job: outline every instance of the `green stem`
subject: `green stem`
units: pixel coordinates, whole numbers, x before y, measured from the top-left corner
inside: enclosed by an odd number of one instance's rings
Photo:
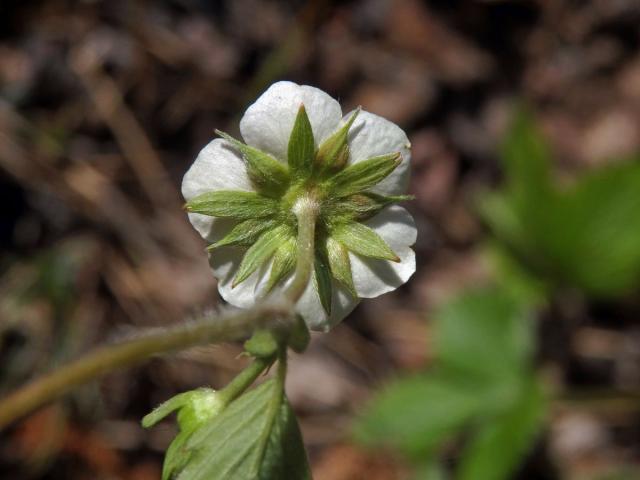
[[[313,270],[315,255],[314,244],[316,223],[319,207],[317,202],[313,197],[310,196],[299,199],[293,209],[297,219],[298,225],[297,248],[297,262],[293,280],[285,293],[286,297],[294,304],[300,299],[308,285],[311,274]]]
[[[229,383],[221,390],[217,392],[218,395],[221,401],[226,405],[242,394],[257,378],[261,374],[269,367],[272,365],[275,360],[275,356],[272,357],[264,358],[257,358],[248,366],[242,371]]]
[[[186,348],[200,344],[238,340],[248,335],[257,328],[273,327],[283,317],[290,316],[290,305],[276,305],[272,302],[266,302],[255,306],[253,309],[187,323],[164,330],[146,334],[120,344],[101,347],[54,372],[36,380],[11,394],[0,401],[0,428],[7,426],[11,422],[37,408],[59,397],[72,388],[120,367],[136,364],[153,355]]]

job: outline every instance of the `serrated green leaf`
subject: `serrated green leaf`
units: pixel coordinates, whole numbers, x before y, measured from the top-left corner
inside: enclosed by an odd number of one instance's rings
[[[349,130],[360,112],[360,107],[358,107],[345,124],[320,145],[315,157],[315,170],[319,172],[328,171],[337,171],[343,168],[349,160],[349,148],[347,142]]]
[[[518,401],[505,413],[495,418],[489,418],[481,425],[463,453],[457,476],[458,480],[475,480],[479,479],[496,480],[506,480],[511,477],[512,472],[530,448],[541,428],[545,410],[545,401],[541,388],[535,380],[531,379],[524,387]]]
[[[315,155],[315,143],[312,128],[308,117],[304,105],[300,105],[290,137],[288,145],[288,164],[291,171],[294,175],[300,175],[304,176],[308,175],[311,170],[313,159]]]
[[[331,315],[332,301],[332,284],[331,273],[328,264],[323,255],[317,254],[316,255],[314,266],[314,285],[319,296],[321,304],[328,315]]]
[[[360,223],[351,222],[349,223],[342,223],[331,227],[331,237],[341,243],[349,250],[359,255],[372,258],[400,262],[399,258],[381,237],[372,229]]]
[[[528,371],[530,358],[533,347],[532,321],[530,315],[518,300],[498,288],[486,288],[463,293],[440,308],[434,315],[436,323],[434,345],[441,366],[469,378],[475,378],[485,382],[519,382],[524,372]]]
[[[326,243],[327,257],[332,276],[345,287],[354,298],[358,297],[353,281],[350,258],[349,259],[348,251],[344,245],[330,237],[328,237]]]
[[[401,154],[397,152],[368,159],[351,165],[335,175],[328,181],[333,197],[343,197],[364,191],[380,182],[396,169],[402,160]]]
[[[209,480],[213,479],[238,480],[256,479],[261,480],[286,479],[307,480],[311,477],[299,429],[294,415],[279,384],[273,380],[269,380],[232,402],[222,413],[192,435],[184,445],[182,450],[189,460],[177,474],[177,480]]]
[[[280,245],[291,237],[291,232],[289,227],[282,225],[270,230],[262,234],[256,242],[248,249],[243,258],[237,272],[232,284],[232,288],[236,286],[245,280],[257,269],[270,258]]]
[[[270,273],[269,279],[265,288],[265,292],[268,293],[272,291],[274,287],[291,273],[296,264],[296,247],[297,243],[295,237],[291,237],[279,246],[275,253]]]
[[[223,217],[234,218],[242,220],[253,218],[267,217],[278,213],[278,203],[274,200],[260,195],[254,192],[250,192],[230,190],[231,191],[214,191],[205,193],[198,196],[189,201],[186,205],[187,211],[215,217]]]
[[[285,190],[289,183],[289,175],[288,168],[282,163],[267,153],[245,144],[225,133],[216,129],[217,134],[232,144],[241,153],[247,167],[247,172],[251,181],[258,191],[266,196],[275,197],[279,197]]]
[[[262,233],[275,227],[278,223],[276,219],[263,218],[258,219],[249,219],[242,222],[233,227],[230,232],[217,242],[207,248],[210,250],[225,246],[250,246],[255,243]]]
[[[362,222],[371,218],[388,206],[394,203],[413,199],[414,197],[410,195],[386,196],[368,192],[351,195],[328,205],[327,209],[331,211],[332,217],[343,219],[343,221],[353,221]]]

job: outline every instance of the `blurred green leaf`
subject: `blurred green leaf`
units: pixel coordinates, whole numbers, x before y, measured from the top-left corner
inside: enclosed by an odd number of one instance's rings
[[[530,365],[533,342],[531,315],[528,305],[507,291],[494,287],[464,292],[439,309],[434,316],[434,343],[437,353],[436,367],[433,373],[418,375],[396,381],[377,396],[356,425],[355,438],[368,445],[391,445],[423,464],[433,462],[433,452],[446,441],[478,425],[477,436],[471,439],[470,455],[475,455],[475,451],[504,448],[506,455],[501,464],[494,467],[496,472],[509,470],[525,451],[539,426],[542,401]],[[473,465],[481,461],[471,458],[471,468],[481,468]],[[488,480],[492,478],[479,475],[470,478]],[[512,428],[523,429],[518,432],[511,432]],[[500,446],[500,442],[513,443]]]
[[[441,463],[433,459],[421,464],[416,468],[412,477],[415,480],[448,480],[449,476],[443,467]]]
[[[640,468],[632,465],[620,465],[611,467],[611,470],[605,473],[594,474],[582,477],[581,480],[627,480],[640,478]]]
[[[539,385],[533,378],[521,391],[519,398],[508,411],[496,418],[489,419],[483,423],[471,440],[463,454],[457,477],[458,480],[506,480],[518,464],[521,458],[528,450],[535,439],[541,427],[545,409],[545,400]]]
[[[509,187],[512,195],[524,201],[534,200],[541,195],[545,194],[550,185],[550,169],[552,162],[551,152],[536,126],[534,117],[527,109],[521,108],[517,113],[502,145],[501,151]]]
[[[180,480],[210,480],[216,478],[228,480],[245,480],[249,479],[266,480],[295,479],[305,480],[311,477],[298,425],[280,385],[273,380],[269,380],[232,402],[226,409],[197,431],[182,445],[183,452],[189,456],[188,462],[175,477]]]
[[[487,260],[492,271],[492,275],[502,290],[521,302],[523,306],[533,307],[542,306],[550,293],[549,285],[540,278],[533,275],[511,255],[509,251],[504,248],[504,245],[495,240],[485,241],[484,250],[484,255]]]
[[[624,163],[604,167],[581,176],[571,186],[563,187],[551,181],[547,148],[530,120],[520,115],[516,120],[503,150],[506,173],[506,183],[502,191],[485,196],[480,207],[481,213],[496,237],[516,260],[534,274],[553,283],[579,288],[589,295],[600,298],[613,298],[632,293],[640,284],[640,159],[636,158]]]
[[[438,360],[442,367],[470,378],[478,378],[483,382],[520,381],[521,376],[528,368],[528,361],[532,348],[531,322],[528,314],[521,304],[512,296],[497,288],[489,288],[464,293],[442,307],[435,315],[435,346]]]
[[[395,447],[415,458],[419,458],[448,438],[477,412],[487,404],[486,399],[476,393],[474,385],[458,384],[437,376],[418,375],[396,381],[377,395],[373,402],[366,410],[356,425],[355,434],[357,440],[368,445],[386,445]]]

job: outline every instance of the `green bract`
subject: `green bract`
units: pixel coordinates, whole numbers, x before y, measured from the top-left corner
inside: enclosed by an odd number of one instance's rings
[[[332,306],[332,276],[352,295],[356,296],[348,252],[371,258],[400,262],[399,258],[390,246],[372,229],[362,223],[375,215],[390,204],[410,198],[406,196],[390,196],[373,193],[368,190],[387,178],[403,160],[400,152],[393,152],[351,164],[348,140],[349,131],[360,111],[356,110],[344,124],[317,148],[309,118],[304,105],[300,105],[288,143],[286,165],[267,153],[245,144],[222,132],[216,132],[243,158],[254,192],[227,190],[206,192],[188,201],[185,208],[190,212],[217,217],[233,218],[240,221],[225,237],[210,245],[210,249],[233,246],[248,247],[233,280],[233,288],[242,283],[255,271],[272,260],[272,266],[265,294],[289,277],[295,266],[297,220],[292,208],[303,198],[316,202],[319,208],[316,238],[316,261],[313,281],[323,308],[330,315]]]

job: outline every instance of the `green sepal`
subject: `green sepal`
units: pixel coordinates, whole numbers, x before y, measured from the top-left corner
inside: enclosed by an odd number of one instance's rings
[[[273,228],[278,224],[277,220],[261,218],[262,219],[250,219],[243,221],[232,228],[231,231],[220,240],[207,247],[209,251],[224,246],[250,246],[257,240],[262,233]]]
[[[288,164],[291,171],[295,176],[305,177],[310,173],[312,164],[315,154],[315,143],[312,128],[308,117],[304,105],[300,105],[290,137],[288,145]]]
[[[251,355],[258,358],[270,358],[275,356],[279,347],[279,343],[273,331],[264,329],[262,329],[254,332],[251,338],[244,342],[244,350]]]
[[[275,200],[265,197],[254,192],[231,190],[222,190],[218,191],[207,192],[196,197],[189,201],[185,207],[188,212],[197,213],[210,216],[219,217],[235,218],[242,220],[253,218],[267,217],[278,213],[278,204]]]
[[[348,251],[344,245],[330,237],[328,237],[326,243],[327,258],[332,276],[344,286],[354,298],[358,297],[353,281],[350,258],[349,259]]]
[[[400,258],[396,255],[386,242],[372,229],[360,223],[354,222],[332,225],[331,232],[331,237],[343,244],[346,248],[355,253],[363,256],[378,259],[399,262]]]
[[[275,286],[289,274],[294,269],[296,262],[296,238],[291,237],[279,246],[275,253],[270,273],[269,279],[265,288],[265,293],[271,292]]]
[[[349,130],[360,112],[361,108],[359,106],[345,124],[337,131],[326,140],[320,146],[316,154],[314,162],[316,171],[320,172],[327,171],[339,171],[345,166],[349,158],[349,148],[347,142]]]
[[[310,343],[310,333],[305,321],[301,315],[296,315],[295,322],[290,332],[288,339],[288,344],[294,352],[300,353],[304,352]]]
[[[241,154],[247,167],[247,172],[251,181],[258,191],[263,194],[270,197],[279,197],[287,187],[289,183],[289,175],[288,168],[282,163],[269,154],[241,142],[222,131],[216,130],[218,135],[233,145]]]
[[[291,229],[285,225],[281,225],[262,234],[259,238],[246,252],[242,260],[232,284],[232,289],[245,280],[257,269],[270,258],[279,246],[291,236]]]
[[[332,299],[332,281],[331,272],[327,261],[322,254],[317,252],[314,264],[314,285],[319,296],[321,304],[327,315],[331,315]]]
[[[368,220],[377,214],[386,207],[394,203],[413,199],[414,197],[410,195],[386,196],[368,192],[363,193],[358,193],[342,199],[331,206],[332,216],[343,221],[355,221],[360,222]]]
[[[364,191],[380,182],[396,169],[403,159],[399,152],[389,154],[371,158],[351,165],[335,175],[328,182],[332,196],[339,198],[349,196]]]

